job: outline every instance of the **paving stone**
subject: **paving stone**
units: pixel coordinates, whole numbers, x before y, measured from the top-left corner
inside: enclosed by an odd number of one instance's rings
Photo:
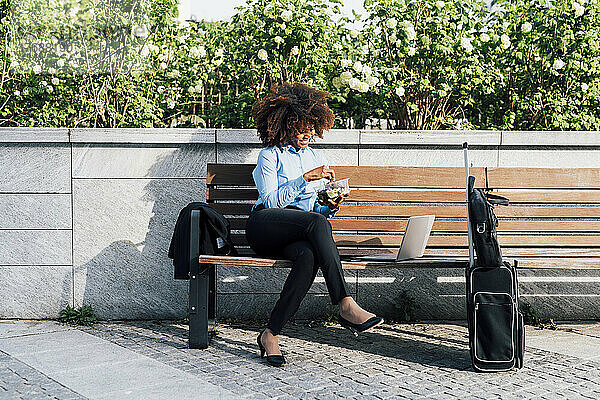
[[[281,347],[289,363],[282,368],[272,368],[259,356],[255,341],[259,324],[218,324],[219,334],[213,338],[208,350],[187,349],[187,325],[180,322],[130,321],[105,323],[81,330],[178,369],[192,373],[245,399],[335,399],[340,398],[405,399],[424,398],[447,399],[543,399],[595,399],[600,397],[600,362],[532,348],[526,348],[525,368],[507,373],[484,374],[473,372],[468,355],[468,345],[463,326],[447,324],[386,324],[357,340],[341,328],[296,322],[287,326],[280,336]],[[0,397],[20,398],[46,395],[60,399],[78,396],[34,370],[0,352],[0,393]]]
[[[56,382],[42,373],[5,353],[0,350],[0,398],[3,399],[71,399],[84,399],[84,397],[74,392],[70,389]]]

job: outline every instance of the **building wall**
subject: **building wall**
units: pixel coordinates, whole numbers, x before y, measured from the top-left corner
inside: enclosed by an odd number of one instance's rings
[[[254,130],[186,129],[76,129],[0,128],[0,245],[0,318],[55,318],[66,305],[90,304],[101,319],[157,319],[186,317],[187,281],[174,281],[172,261],[166,255],[179,211],[191,201],[205,201],[206,162],[254,163],[261,147]],[[596,132],[384,131],[332,130],[313,146],[324,152],[331,165],[463,166],[462,142],[470,143],[470,160],[473,166],[504,167],[600,167],[600,135]],[[417,300],[417,317],[425,319],[464,319],[464,285],[461,271],[440,268],[429,270],[346,271],[346,278],[359,303],[378,313],[393,317],[398,295],[405,289]],[[524,270],[521,293],[542,315],[559,319],[600,319],[600,273],[592,271],[564,271]],[[287,270],[218,267],[218,313],[220,317],[249,318],[267,318],[283,284]],[[334,312],[322,279],[318,277],[296,316],[310,319]],[[548,277],[561,277],[548,283]]]

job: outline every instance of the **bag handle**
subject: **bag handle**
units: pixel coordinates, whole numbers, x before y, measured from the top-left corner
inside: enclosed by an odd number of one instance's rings
[[[485,195],[487,200],[492,204],[497,205],[509,205],[509,199],[503,196],[498,195],[490,193],[486,193]]]

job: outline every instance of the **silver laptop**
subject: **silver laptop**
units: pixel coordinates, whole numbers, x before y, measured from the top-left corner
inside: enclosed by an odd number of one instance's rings
[[[397,254],[390,253],[377,255],[362,256],[358,259],[368,261],[400,261],[422,257],[424,253],[426,246],[433,224],[435,217],[434,215],[425,215],[423,216],[415,216],[409,218],[399,250]]]

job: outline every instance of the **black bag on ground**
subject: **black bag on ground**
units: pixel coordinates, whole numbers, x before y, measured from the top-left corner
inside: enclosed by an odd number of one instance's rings
[[[494,204],[508,205],[509,201],[507,198],[489,193],[485,193],[482,189],[475,189],[474,184],[475,178],[470,175],[468,192],[469,194],[469,212],[472,236],[477,257],[476,265],[489,267],[502,265],[502,259],[501,250],[498,242],[496,229],[499,221],[493,211]]]
[[[525,336],[523,316],[518,309],[518,287],[516,265],[516,260],[515,265],[505,262],[501,266],[487,267],[476,266],[466,270],[467,312],[470,354],[474,369],[481,372],[504,371],[522,367],[525,343]]]
[[[467,314],[470,354],[473,366],[478,371],[503,371],[522,367],[525,341],[524,321],[518,307],[519,301],[518,297],[517,262],[513,265],[503,261],[496,231],[498,220],[493,211],[493,204],[508,205],[509,201],[504,197],[486,193],[481,189],[474,189],[475,177],[469,176],[468,184],[469,219],[477,261],[466,269]]]

